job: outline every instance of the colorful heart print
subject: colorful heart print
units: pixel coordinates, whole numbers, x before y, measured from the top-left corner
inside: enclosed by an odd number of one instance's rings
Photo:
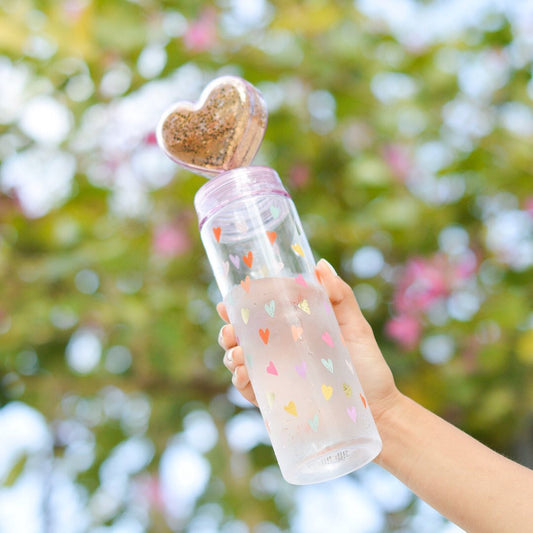
[[[284,410],[288,412],[290,414],[296,417],[298,415],[295,403],[292,401],[290,401],[285,407],[284,405]]]
[[[274,300],[271,300],[271,301],[265,304],[264,307],[264,308],[268,315],[272,318],[274,317],[276,305]]]
[[[248,293],[250,290],[250,281],[251,283],[249,276],[246,276],[245,280],[241,280],[240,283],[241,287]]]
[[[348,397],[351,397],[352,393],[352,389],[350,385],[346,383],[343,383],[343,390],[344,394]]]
[[[296,254],[302,257],[304,257],[304,252],[300,244],[296,243],[294,244],[292,244],[291,247]]]
[[[253,260],[253,255],[252,251],[249,251],[248,254],[242,257],[244,263],[250,268],[252,268]]]
[[[229,258],[232,263],[236,269],[239,269],[240,265],[240,259],[237,255],[229,254]]]
[[[279,217],[280,211],[279,207],[275,206],[270,206],[270,212],[273,218],[273,219],[277,219]]]
[[[345,360],[345,362],[352,375],[355,375],[355,373],[352,362],[348,360]]]
[[[253,358],[252,354],[248,353],[247,353],[245,357],[246,363],[249,369],[252,369],[253,367]]]
[[[296,372],[302,377],[304,378],[306,377],[307,365],[305,361],[301,361],[299,364],[295,365]]]
[[[328,400],[331,398],[333,391],[333,387],[324,384],[321,386],[321,390],[323,395],[326,400]]]
[[[329,333],[327,331],[323,333],[321,337],[322,339],[328,346],[333,347],[334,345],[333,341]]]
[[[297,283],[304,287],[307,287],[307,283],[304,278],[302,274],[299,274],[294,278]]]
[[[367,402],[364,396],[360,393],[360,398],[362,402],[364,407],[367,408]]]
[[[272,409],[274,405],[275,399],[275,393],[273,392],[269,392],[267,395],[267,401],[269,405],[270,409]]]
[[[277,236],[277,233],[274,231],[266,231],[267,236],[270,243],[273,245],[276,240]]]
[[[301,337],[303,333],[303,328],[299,326],[293,325],[291,327],[291,331],[293,339],[295,342],[299,340]]]
[[[264,329],[264,330],[260,328],[259,331],[259,335],[265,345],[268,344],[270,334],[270,330],[268,328]]]
[[[355,406],[351,406],[347,408],[347,413],[351,420],[355,423],[357,419],[357,412]]]
[[[318,432],[319,418],[318,414],[315,414],[313,418],[308,420],[308,423],[311,428],[316,434],[317,430]]]
[[[298,308],[300,309],[307,314],[310,315],[311,313],[310,307],[308,301],[305,299],[304,299],[297,304]]]
[[[255,156],[263,138],[267,122],[267,111],[265,103],[258,90],[241,78],[233,76],[223,76],[212,81],[203,91],[198,103],[178,102],[163,114],[157,129],[157,137],[158,143],[167,155],[177,163],[193,172],[209,177],[214,176],[231,169],[248,166]]]
[[[219,242],[220,242],[221,232],[221,227],[213,227],[213,233],[216,241]]]
[[[323,358],[321,360],[322,365],[331,373],[333,374],[333,362],[329,357],[327,360]]]
[[[271,374],[272,375],[278,375],[278,373],[277,369],[274,364],[273,361],[270,361],[266,368],[267,373]]]

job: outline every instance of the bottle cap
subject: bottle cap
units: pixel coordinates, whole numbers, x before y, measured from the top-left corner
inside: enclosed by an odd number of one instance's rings
[[[240,77],[232,76],[224,76],[215,79],[207,85],[197,103],[182,101],[175,104],[164,113],[157,128],[157,140],[159,145],[172,160],[192,172],[211,178],[232,169],[249,166],[260,147],[267,125],[267,112],[266,105],[259,91],[252,85]]]

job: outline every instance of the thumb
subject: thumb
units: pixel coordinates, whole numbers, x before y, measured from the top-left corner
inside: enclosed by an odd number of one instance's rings
[[[372,329],[364,317],[359,307],[354,294],[350,286],[339,277],[332,266],[325,259],[321,259],[318,263],[315,272],[319,280],[326,290],[344,337],[347,342],[351,342],[360,343],[366,340],[374,340]]]

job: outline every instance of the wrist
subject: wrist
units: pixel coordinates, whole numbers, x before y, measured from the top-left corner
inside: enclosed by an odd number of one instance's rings
[[[405,456],[400,452],[410,437],[409,430],[413,425],[413,416],[412,407],[418,405],[409,398],[403,394],[397,389],[395,389],[395,394],[390,396],[374,418],[380,435],[382,440],[382,450],[375,460],[376,463],[393,473],[398,467],[398,463]]]

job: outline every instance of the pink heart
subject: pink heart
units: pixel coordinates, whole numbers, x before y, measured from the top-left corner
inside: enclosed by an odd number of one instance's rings
[[[294,278],[296,282],[304,287],[307,287],[307,284],[305,280],[302,275],[303,274],[299,274]]]
[[[271,361],[270,360],[269,364],[266,369],[267,373],[274,375],[278,375],[278,372],[273,362]]]
[[[301,377],[305,378],[306,376],[306,363],[307,362],[303,361],[301,363],[296,365],[295,368],[297,372]]]
[[[323,341],[331,347],[335,346],[334,345],[333,341],[329,333],[327,331],[323,333],[321,337]]]
[[[357,414],[355,406],[352,406],[347,408],[347,413],[351,420],[355,423],[357,418]]]
[[[230,253],[229,258],[230,260],[237,270],[239,268],[240,264],[240,260],[239,256],[238,256],[231,254]]]

